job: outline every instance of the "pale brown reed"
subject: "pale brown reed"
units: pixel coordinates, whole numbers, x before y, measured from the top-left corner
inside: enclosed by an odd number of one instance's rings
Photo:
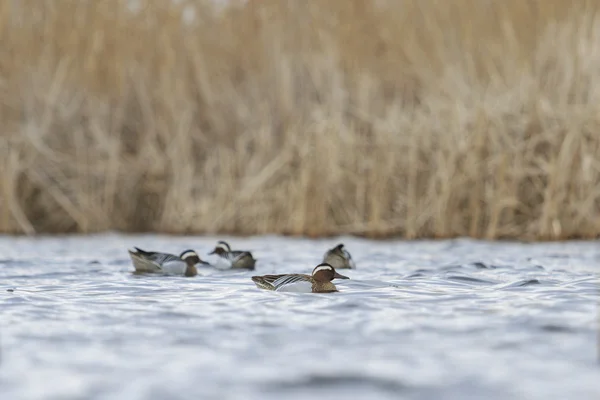
[[[255,0],[227,9],[215,9],[208,2],[151,0],[0,0],[0,231],[8,233],[126,231],[154,231],[170,233],[204,233],[324,235],[355,234],[379,237],[398,235],[409,238],[469,236],[481,238],[549,239],[596,236],[600,229],[600,2],[552,0]]]

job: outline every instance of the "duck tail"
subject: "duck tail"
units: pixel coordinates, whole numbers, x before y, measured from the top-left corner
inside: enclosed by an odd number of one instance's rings
[[[131,250],[133,249],[128,249],[131,260],[136,272],[156,272],[161,269],[156,265],[144,257],[145,252],[140,252],[138,248],[133,248],[139,251]]]
[[[134,253],[136,253],[140,255],[149,255],[152,253],[147,251],[146,251],[134,246],[133,249],[135,249]],[[131,249],[130,252],[132,251]]]
[[[275,288],[265,277],[261,276],[252,276],[251,278],[258,288],[264,289],[267,290],[275,290]]]

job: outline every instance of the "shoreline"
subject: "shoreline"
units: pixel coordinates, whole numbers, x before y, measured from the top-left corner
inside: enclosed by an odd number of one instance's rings
[[[499,243],[516,243],[523,244],[534,243],[591,242],[599,240],[600,235],[586,237],[580,236],[562,238],[492,238],[460,236],[408,238],[400,235],[380,236],[359,235],[346,233],[314,236],[287,234],[271,232],[248,234],[238,234],[230,232],[192,232],[186,233],[150,231],[128,231],[106,230],[107,231],[83,232],[42,232],[30,235],[21,233],[12,233],[0,232],[0,238],[58,238],[62,237],[69,238],[103,236],[150,236],[180,238],[215,238],[224,237],[232,239],[245,239],[267,237],[314,240],[341,240],[345,238],[383,242],[390,241],[413,242],[459,241],[463,240],[480,242]]]

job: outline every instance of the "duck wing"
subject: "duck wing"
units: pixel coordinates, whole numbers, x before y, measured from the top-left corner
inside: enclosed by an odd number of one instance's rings
[[[276,289],[274,285],[273,284],[276,280],[281,278],[285,276],[286,275],[266,275],[262,276],[252,276],[251,278],[258,288],[260,288],[268,290],[274,290]]]
[[[159,265],[161,265],[167,262],[182,261],[180,257],[176,255],[168,253],[157,252],[153,252],[145,251],[136,247],[134,247],[137,251],[137,255],[149,261],[151,261]]]
[[[145,251],[136,247],[135,250],[129,250],[129,254],[136,272],[162,272],[164,264],[183,263],[180,257],[169,253],[151,252]]]
[[[284,275],[269,275],[252,277],[252,279],[259,288],[276,291],[289,292],[308,293],[312,292],[313,284],[311,277],[307,275],[299,274],[286,274]]]

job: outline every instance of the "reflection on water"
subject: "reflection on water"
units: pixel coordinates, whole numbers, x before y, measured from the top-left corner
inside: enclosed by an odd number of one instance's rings
[[[178,254],[182,249],[193,248],[202,256],[211,251],[218,238],[188,237],[100,235],[96,236],[31,239],[0,237],[0,392],[5,399],[302,399],[315,398],[406,399],[534,399],[599,398],[597,347],[600,247],[592,242],[529,244],[488,243],[467,240],[410,242],[342,238],[317,241],[274,237],[226,238],[235,247],[252,250],[259,263],[255,272],[202,270],[193,278],[134,275],[126,249],[132,245]],[[344,241],[359,269],[342,271],[352,279],[335,281],[341,293],[329,294],[276,293],[257,289],[250,279],[251,275],[292,272],[310,273],[327,248]]]

